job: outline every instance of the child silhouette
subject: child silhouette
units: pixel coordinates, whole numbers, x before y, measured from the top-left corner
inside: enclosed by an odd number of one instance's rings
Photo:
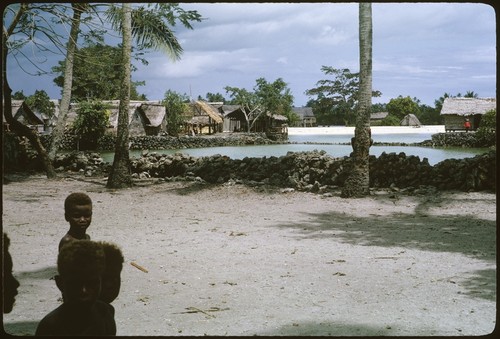
[[[88,336],[99,335],[116,335],[116,326],[113,306],[98,299],[101,289],[101,281],[105,268],[105,255],[102,245],[89,240],[73,240],[61,247],[57,261],[58,274],[55,278],[57,286],[62,293],[64,303],[45,316],[38,325],[35,335],[46,335],[63,336],[84,335]]]

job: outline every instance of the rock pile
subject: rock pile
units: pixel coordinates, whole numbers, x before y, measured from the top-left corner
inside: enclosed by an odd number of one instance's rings
[[[422,146],[443,147],[490,147],[496,144],[496,140],[495,133],[490,133],[472,132],[468,133],[464,132],[448,132],[444,133],[439,133],[431,135],[431,140],[427,140],[422,142],[418,144]]]
[[[252,186],[267,185],[311,192],[323,193],[342,186],[349,173],[351,162],[349,157],[333,158],[323,151],[301,152],[289,152],[286,156],[274,157],[232,159],[226,156],[218,155],[203,157],[195,157],[180,153],[168,155],[144,151],[140,157],[131,159],[131,169],[135,178],[160,178],[164,180],[195,180],[216,184],[229,183],[240,183]],[[426,158],[422,160],[417,156],[408,156],[404,153],[383,153],[378,157],[370,156],[370,187],[378,188],[404,189],[408,191],[417,190],[428,185],[440,190],[487,191],[496,191],[496,151],[491,151],[473,158],[459,159],[448,159],[431,167]],[[109,172],[110,164],[104,162],[98,153],[73,152],[68,154],[58,156],[55,167],[60,171],[78,171],[88,176],[105,175]]]

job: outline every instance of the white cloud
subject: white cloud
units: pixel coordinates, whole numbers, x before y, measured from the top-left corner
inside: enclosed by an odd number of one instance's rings
[[[359,71],[358,20],[358,3],[188,3],[180,5],[187,10],[196,10],[208,20],[193,24],[194,30],[188,30],[179,25],[173,28],[185,51],[180,62],[173,63],[158,53],[145,54],[150,66],[138,65],[139,70],[133,74],[134,80],[145,80],[147,85],[138,89],[154,100],[167,89],[177,90],[182,93],[192,89],[194,95],[204,95],[208,92],[223,92],[223,87],[228,85],[251,89],[260,76],[272,81],[279,77],[289,84],[298,105],[305,104],[308,99],[303,92],[325,76],[320,70],[322,65]],[[494,9],[484,4],[466,3],[373,3],[373,56],[374,88],[383,91],[384,97],[401,94],[415,96],[429,104],[445,92],[454,93],[472,90],[480,94],[496,92],[496,21]],[[53,88],[52,77],[38,78],[34,81],[21,72],[16,63],[9,61],[9,80],[14,91],[22,89],[29,95],[36,89]],[[56,89],[51,96],[59,96],[60,88]]]

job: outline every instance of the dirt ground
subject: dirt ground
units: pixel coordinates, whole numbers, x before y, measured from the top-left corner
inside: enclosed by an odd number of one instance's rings
[[[17,335],[33,335],[39,319],[60,304],[60,294],[53,280],[58,242],[68,229],[63,213],[63,201],[70,192],[86,191],[94,201],[93,221],[88,231],[93,240],[113,241],[120,246],[125,257],[120,296],[112,303],[116,310],[117,336],[226,336],[247,335],[420,336],[472,336],[490,334],[496,326],[496,195],[491,193],[446,192],[415,196],[379,191],[366,198],[352,199],[283,190],[229,185],[214,186],[197,183],[142,181],[132,189],[112,190],[105,188],[105,179],[87,178],[77,176],[48,181],[42,176],[10,177],[11,181],[3,186],[3,230],[10,236],[15,275],[21,284],[13,312],[3,316],[5,332]],[[132,262],[144,267],[147,273],[135,267]]]

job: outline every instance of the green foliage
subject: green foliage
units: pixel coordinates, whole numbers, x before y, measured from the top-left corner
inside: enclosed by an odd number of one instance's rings
[[[287,117],[289,124],[293,124],[298,118],[294,112],[293,114],[293,96],[286,82],[281,78],[276,79],[275,81],[271,83],[267,82],[265,78],[258,78],[254,87],[254,91],[259,103],[264,109],[264,110],[273,114],[278,114]]]
[[[372,104],[371,112],[373,113],[382,112],[386,112],[387,110],[387,104],[383,103],[374,103],[376,104]]]
[[[353,73],[348,69],[337,69],[327,66],[322,66],[321,70],[327,75],[333,76],[333,79],[320,80],[316,83],[316,87],[305,91],[305,95],[316,96],[316,98],[311,106],[316,117],[319,125],[353,125],[355,121],[355,115],[358,103],[359,89],[359,73]],[[378,91],[373,91],[371,96],[377,97],[382,94]]]
[[[110,111],[109,113],[109,106],[100,101],[83,101],[78,104],[77,113],[77,118],[73,125],[73,129],[75,133],[80,140],[80,145],[81,149],[95,149],[98,141],[105,133],[109,122]]]
[[[122,53],[121,47],[115,47],[107,45],[97,44],[93,44],[76,51],[74,61],[73,73],[72,96],[73,100],[108,100],[119,99],[120,88],[121,84],[120,82]],[[53,72],[60,74],[54,80],[55,84],[62,88],[64,84],[64,71],[65,61],[60,61],[58,66],[52,68]],[[131,82],[131,100],[143,100],[146,96],[138,94],[137,86],[144,85],[144,82]],[[137,70],[132,65],[132,71]]]
[[[206,95],[206,101],[211,102],[221,102],[225,103],[226,101],[226,100],[222,94],[218,93],[212,93],[208,92]],[[201,100],[204,100],[200,98],[198,98]]]
[[[12,95],[12,99],[15,100],[25,100],[26,98],[26,97],[23,92],[23,90],[19,91],[17,91],[13,94]]]
[[[410,114],[414,114],[418,116],[419,110],[418,104],[412,99],[409,96],[405,97],[399,96],[395,99],[391,99],[387,105],[387,110],[390,115],[394,116],[400,120],[402,120],[406,115]]]
[[[417,114],[416,115],[420,122],[424,125],[439,125],[444,124],[444,118],[440,115],[440,111],[435,108],[431,107],[427,105],[419,105],[419,113]]]
[[[380,124],[383,126],[399,126],[401,121],[402,120],[393,115],[389,114],[383,119],[382,120]]]
[[[168,90],[165,94],[162,103],[165,106],[167,115],[167,132],[169,135],[178,136],[183,129],[185,121],[184,113],[189,109],[188,105],[189,101],[189,98],[186,94],[182,95],[174,91]]]
[[[43,90],[36,90],[33,95],[29,96],[25,99],[26,104],[33,110],[39,111],[39,112],[51,117],[55,114],[55,104],[49,100],[50,98],[47,93]]]
[[[496,131],[496,110],[490,110],[482,116],[482,117],[479,128],[487,129],[489,130]]]
[[[286,116],[289,124],[293,123],[298,117],[293,111],[293,96],[286,82],[281,78],[276,79],[274,82],[270,83],[264,78],[258,78],[252,92],[242,88],[227,86],[225,87],[226,93],[229,93],[231,99],[228,104],[240,105],[247,114],[254,112],[259,112],[263,113],[268,112],[272,114],[278,114]]]
[[[496,145],[496,110],[491,110],[484,114],[482,117],[479,127],[475,133],[478,145],[478,146],[483,147],[488,147]]]
[[[139,50],[160,50],[167,53],[171,60],[179,60],[183,50],[172,29],[177,23],[181,23],[186,29],[193,29],[191,22],[199,22],[204,18],[196,11],[186,11],[179,6],[179,3],[144,3],[134,6],[131,14],[132,22],[132,37],[134,38]],[[119,6],[111,5],[106,12],[107,19],[111,22],[112,27],[117,31],[121,31],[122,18]]]

